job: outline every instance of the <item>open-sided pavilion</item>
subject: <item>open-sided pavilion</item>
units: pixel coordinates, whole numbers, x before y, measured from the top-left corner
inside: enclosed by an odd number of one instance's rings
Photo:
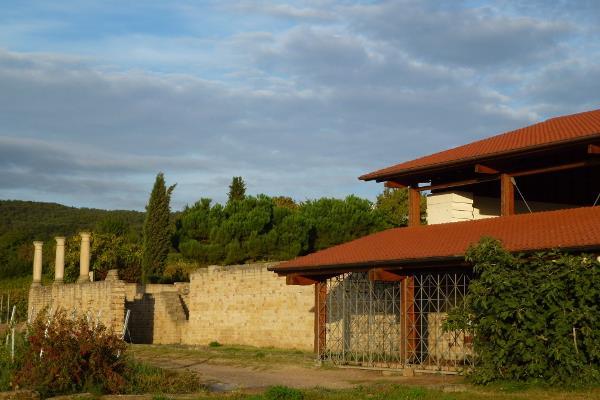
[[[472,267],[463,260],[466,250],[484,236],[496,237],[511,252],[529,252],[552,249],[574,252],[600,252],[600,129],[600,109],[551,119],[543,122],[362,175],[361,180],[383,182],[386,187],[407,189],[409,194],[408,227],[387,230],[286,262],[271,269],[280,275],[285,275],[289,285],[315,285],[315,350],[321,357],[339,364],[389,368],[413,368],[426,371],[455,371],[473,363],[472,339],[463,331],[446,332],[441,328],[449,310],[461,306],[472,275]],[[422,193],[427,193],[427,225],[421,225],[420,204]]]

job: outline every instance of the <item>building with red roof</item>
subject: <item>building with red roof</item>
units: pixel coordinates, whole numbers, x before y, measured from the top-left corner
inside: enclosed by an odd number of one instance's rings
[[[315,351],[323,358],[338,364],[444,371],[462,368],[473,362],[471,339],[463,332],[444,332],[442,325],[449,310],[460,306],[472,274],[472,267],[463,260],[466,250],[485,236],[498,238],[509,252],[529,252],[553,249],[600,254],[600,109],[555,118],[468,144],[384,168],[361,176],[361,180],[383,182],[386,187],[407,190],[409,195],[408,227],[390,229],[280,264],[270,269],[287,278],[288,284],[315,285]],[[420,207],[421,196],[427,199],[426,221],[422,221]]]

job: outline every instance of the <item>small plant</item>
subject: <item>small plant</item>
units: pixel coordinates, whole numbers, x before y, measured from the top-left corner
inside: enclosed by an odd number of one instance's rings
[[[262,359],[266,357],[266,356],[265,352],[259,351],[255,353],[255,358],[260,359]]]
[[[273,386],[266,390],[263,396],[266,400],[303,400],[304,396],[303,392],[297,389],[291,388],[284,386]]]
[[[209,347],[215,348],[220,347],[222,347],[222,344],[217,341],[212,341],[209,343]]]

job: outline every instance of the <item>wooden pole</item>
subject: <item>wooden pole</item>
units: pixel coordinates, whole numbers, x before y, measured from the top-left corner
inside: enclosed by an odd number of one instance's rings
[[[506,174],[501,174],[501,180],[500,178],[501,186],[501,216],[506,216],[515,214],[514,191],[514,187],[510,175]]]
[[[315,283],[315,302],[314,325],[314,351],[320,359],[324,352],[326,347],[326,329],[327,315],[326,317],[327,309],[326,305],[327,295],[327,281],[323,281]]]
[[[420,205],[421,197],[418,188],[412,186],[408,188],[408,226],[417,226],[421,224],[420,209]]]

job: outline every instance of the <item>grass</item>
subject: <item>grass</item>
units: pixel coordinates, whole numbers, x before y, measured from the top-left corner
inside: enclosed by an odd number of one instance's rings
[[[148,361],[168,357],[200,359],[208,361],[213,364],[232,365],[246,365],[259,366],[267,368],[283,364],[290,364],[302,367],[313,367],[315,364],[315,357],[313,353],[299,350],[286,350],[271,348],[261,348],[249,346],[231,345],[224,345],[216,346],[212,343],[205,346],[192,346],[132,345],[129,350],[132,355]]]
[[[329,389],[319,388],[299,390],[280,386],[268,389],[263,393],[198,393],[193,396],[199,400],[217,399],[246,400],[398,400],[560,400],[564,399],[577,400],[600,400],[600,387],[572,389],[529,385],[513,382],[502,382],[487,386],[476,386],[468,384],[449,385],[445,383],[422,383],[427,380],[421,376],[418,383],[400,385],[381,380],[365,383],[353,389]],[[315,369],[314,355],[310,352],[241,346],[223,345],[219,347],[213,347],[208,344],[204,346],[188,346],[132,345],[129,353],[151,363],[174,358],[192,361],[197,360],[213,364],[250,367],[258,369],[274,369],[283,368],[286,364]]]
[[[221,399],[240,400],[560,400],[564,399],[577,400],[589,400],[600,399],[600,389],[593,389],[569,391],[546,389],[526,389],[506,392],[497,388],[488,387],[484,388],[468,387],[465,392],[449,393],[439,389],[385,384],[375,384],[351,389],[335,390],[318,388],[301,390],[280,386],[272,387],[259,394],[253,393],[200,393],[193,397],[199,400],[217,400]],[[168,396],[162,397],[156,400],[167,400]]]
[[[10,295],[10,306],[11,310],[8,310],[10,313],[12,310],[12,306],[16,305],[16,316],[17,321],[22,321],[26,320],[27,308],[28,292],[32,278],[29,276],[25,276],[21,277],[0,279],[0,295],[3,299],[2,304],[2,309],[0,313],[0,322],[6,322],[7,317],[7,304],[8,298]]]
[[[191,393],[204,390],[204,386],[200,382],[198,376],[190,372],[185,371],[181,372],[175,372],[166,370],[135,361],[130,361],[126,379],[127,385],[125,392],[131,394],[141,394],[145,393],[166,394]]]

